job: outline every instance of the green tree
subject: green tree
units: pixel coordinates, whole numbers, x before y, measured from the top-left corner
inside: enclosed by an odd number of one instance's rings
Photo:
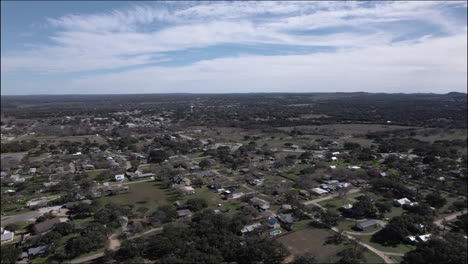
[[[207,207],[208,205],[207,201],[205,199],[201,198],[191,198],[187,200],[185,204],[188,209],[195,212],[199,211]]]
[[[466,240],[463,235],[452,233],[448,233],[439,238],[434,236],[428,241],[417,245],[416,249],[405,254],[402,264],[412,264],[435,263],[447,263],[462,264],[466,263],[467,257],[466,244]]]
[[[148,156],[148,162],[155,163],[161,163],[168,159],[169,157],[169,156],[165,151],[161,150],[151,150]]]
[[[1,246],[1,263],[4,264],[15,264],[18,258],[21,253],[21,248],[17,247],[16,247],[13,245],[8,245],[6,246]]]
[[[436,208],[441,208],[445,205],[447,201],[440,193],[434,192],[426,195],[425,199],[428,204]]]

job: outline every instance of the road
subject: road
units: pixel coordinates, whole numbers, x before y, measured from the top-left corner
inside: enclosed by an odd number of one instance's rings
[[[114,251],[117,251],[120,247],[121,244],[117,234],[112,234],[109,238],[109,244],[108,249],[110,249]],[[70,262],[72,264],[76,264],[90,261],[101,257],[104,256],[104,253],[96,253],[96,254],[77,259]],[[160,227],[158,228],[154,228],[142,233],[136,235],[129,238],[127,239],[134,239],[154,232],[164,230],[162,229],[164,228]]]
[[[325,209],[317,203],[335,198],[339,196],[339,194],[334,194],[332,195],[326,196],[316,199],[308,201],[306,201],[302,204],[307,205],[308,205],[312,204],[317,206],[323,209]],[[359,188],[357,189],[352,189],[346,193],[349,194],[356,193],[361,191],[361,189]]]
[[[385,263],[389,264],[398,263],[390,257],[389,258],[390,255],[399,256],[404,256],[404,254],[403,253],[399,253],[387,252],[381,251],[357,239],[346,232],[343,232],[343,236],[344,235],[349,239],[354,241],[360,245],[366,248],[374,253],[382,259],[383,259]],[[332,230],[338,233],[340,233],[339,229],[333,226]]]
[[[43,214],[37,210],[33,211],[32,211],[19,214],[15,215],[7,216],[1,219],[1,225],[4,226],[11,223],[23,222],[27,221],[31,219],[34,219],[38,217]]]
[[[59,205],[55,206],[43,207],[33,211],[30,211],[23,213],[15,215],[7,216],[1,218],[1,226],[4,226],[8,224],[13,223],[29,221],[35,221],[36,218],[47,213],[51,211],[58,211],[64,206],[62,205]]]
[[[446,221],[450,221],[456,218],[456,217],[464,214],[467,213],[467,210],[466,210],[459,212],[449,215],[435,221],[434,220],[434,224],[442,228],[444,227],[443,222]]]

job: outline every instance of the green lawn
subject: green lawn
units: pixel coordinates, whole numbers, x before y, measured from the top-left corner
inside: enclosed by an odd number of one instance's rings
[[[391,212],[385,214],[385,217],[390,218],[390,219],[396,216],[400,216],[406,211],[403,208],[399,207],[392,207]]]
[[[102,205],[109,203],[115,203],[125,205],[134,205],[135,209],[139,207],[143,206],[148,208],[150,212],[160,205],[168,203],[173,201],[178,197],[176,193],[171,189],[162,189],[160,182],[148,181],[150,182],[145,182],[127,185],[131,190],[127,193],[101,197]]]
[[[360,240],[364,242],[379,250],[389,252],[405,253],[415,249],[415,246],[410,245],[401,243],[394,247],[386,246],[376,243],[369,241],[371,240],[371,236],[359,236]]]
[[[308,224],[313,220],[309,219],[304,219],[306,220],[303,220],[293,223],[291,227],[291,231],[297,231],[302,229],[308,227]]]

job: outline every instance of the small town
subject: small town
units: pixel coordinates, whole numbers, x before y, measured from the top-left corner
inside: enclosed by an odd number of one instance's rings
[[[468,1],[386,1],[382,0],[310,1],[160,1],[156,0],[114,1],[24,1],[0,0],[1,32],[0,133],[0,188],[1,264],[467,264],[468,252],[468,105],[467,97]]]
[[[168,109],[156,115],[153,109],[107,112],[100,115],[70,115],[27,118],[13,118],[23,113],[4,109],[2,121],[2,219],[2,249],[14,245],[18,263],[64,262],[75,263],[147,260],[170,258],[170,253],[159,252],[137,253],[129,249],[156,240],[154,247],[166,239],[183,240],[182,230],[205,224],[203,229],[192,232],[218,232],[217,221],[226,222],[226,232],[237,239],[260,243],[277,253],[267,258],[269,263],[291,262],[299,257],[312,258],[319,262],[330,262],[353,259],[369,263],[397,263],[435,236],[466,243],[466,129],[443,129],[384,124],[332,124],[319,126],[320,131],[307,126],[283,127],[263,129],[218,126],[189,126],[181,129],[181,124],[209,107],[209,102],[216,104],[216,98],[208,97],[197,106],[186,107],[183,114]],[[183,228],[176,232],[170,228]]]

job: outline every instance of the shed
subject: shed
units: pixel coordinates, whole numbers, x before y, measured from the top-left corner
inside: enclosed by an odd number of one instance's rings
[[[379,222],[377,220],[373,219],[370,219],[356,224],[355,227],[355,228],[362,231],[366,230],[370,228],[379,226]]]

